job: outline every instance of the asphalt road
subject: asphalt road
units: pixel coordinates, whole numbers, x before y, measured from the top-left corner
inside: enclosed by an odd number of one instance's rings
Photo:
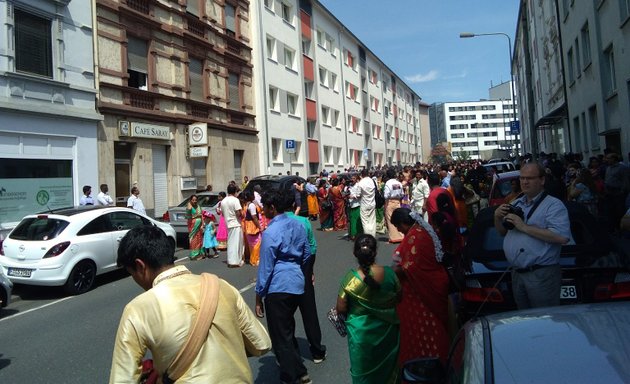
[[[123,272],[119,271],[99,277],[95,288],[82,296],[68,297],[58,288],[18,286],[14,289],[15,301],[0,312],[0,383],[104,383],[108,381],[114,339],[121,313],[126,303],[143,291]],[[297,330],[296,334],[309,374],[315,383],[350,383],[347,340],[339,336],[326,318],[326,311],[335,304],[340,280],[348,269],[356,266],[352,251],[352,242],[340,239],[341,232],[323,232],[315,230],[318,243],[318,254],[315,269],[317,306],[323,335],[323,343],[328,347],[328,358],[322,363],[317,365],[312,362],[299,313],[296,317]],[[194,273],[207,272],[215,273],[240,290],[252,309],[255,303],[253,286],[256,278],[256,268],[251,266],[235,269],[227,269],[224,251],[220,258],[193,262],[182,260]],[[278,383],[278,371],[272,351],[271,352],[261,357],[248,359],[257,384]],[[387,243],[384,237],[379,240],[379,263],[389,265],[394,246]],[[180,249],[175,255],[179,258],[185,258],[188,251]],[[312,222],[314,228],[320,227],[318,222]]]

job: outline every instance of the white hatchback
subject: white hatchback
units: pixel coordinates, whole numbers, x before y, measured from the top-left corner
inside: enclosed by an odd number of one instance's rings
[[[62,286],[70,294],[81,294],[91,289],[97,275],[117,269],[117,251],[120,240],[132,228],[145,225],[151,225],[162,229],[172,242],[173,251],[175,247],[176,232],[171,225],[157,221],[128,208],[90,206],[72,208],[25,216],[0,245],[0,266],[7,277],[14,283],[45,286]]]

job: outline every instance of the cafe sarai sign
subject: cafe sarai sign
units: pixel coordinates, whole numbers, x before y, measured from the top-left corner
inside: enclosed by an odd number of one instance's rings
[[[164,140],[172,140],[170,127],[144,123],[135,122],[119,121],[119,132],[121,136],[129,136],[134,137],[155,139]]]

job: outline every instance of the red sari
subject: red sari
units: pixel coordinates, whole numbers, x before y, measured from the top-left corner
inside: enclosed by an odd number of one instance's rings
[[[403,294],[402,300],[397,307],[397,311],[400,321],[400,350],[399,359],[401,363],[419,357],[438,357],[445,363],[447,358],[449,342],[448,325],[448,276],[443,266],[437,262],[432,238],[420,225],[414,224],[408,232],[397,249],[401,258],[399,265],[404,274],[399,274]]]
[[[347,227],[347,219],[345,207],[345,200],[342,194],[342,190],[340,186],[335,186],[330,189],[331,200],[333,204],[333,212],[334,230],[345,230]]]

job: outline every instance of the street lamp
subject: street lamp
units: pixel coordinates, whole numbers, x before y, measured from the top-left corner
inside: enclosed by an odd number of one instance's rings
[[[511,82],[511,100],[512,106],[513,120],[511,121],[516,121],[515,93],[515,86],[513,72],[513,63],[512,48],[511,39],[509,35],[505,33],[500,32],[486,33],[479,33],[463,32],[458,36],[461,38],[471,38],[479,36],[486,36],[501,35],[506,37],[508,41],[509,55],[510,70]],[[510,126],[510,130],[513,123],[511,122]],[[511,131],[509,135],[513,136]],[[504,136],[505,134],[505,126],[504,128]],[[517,147],[518,150],[518,144]]]

